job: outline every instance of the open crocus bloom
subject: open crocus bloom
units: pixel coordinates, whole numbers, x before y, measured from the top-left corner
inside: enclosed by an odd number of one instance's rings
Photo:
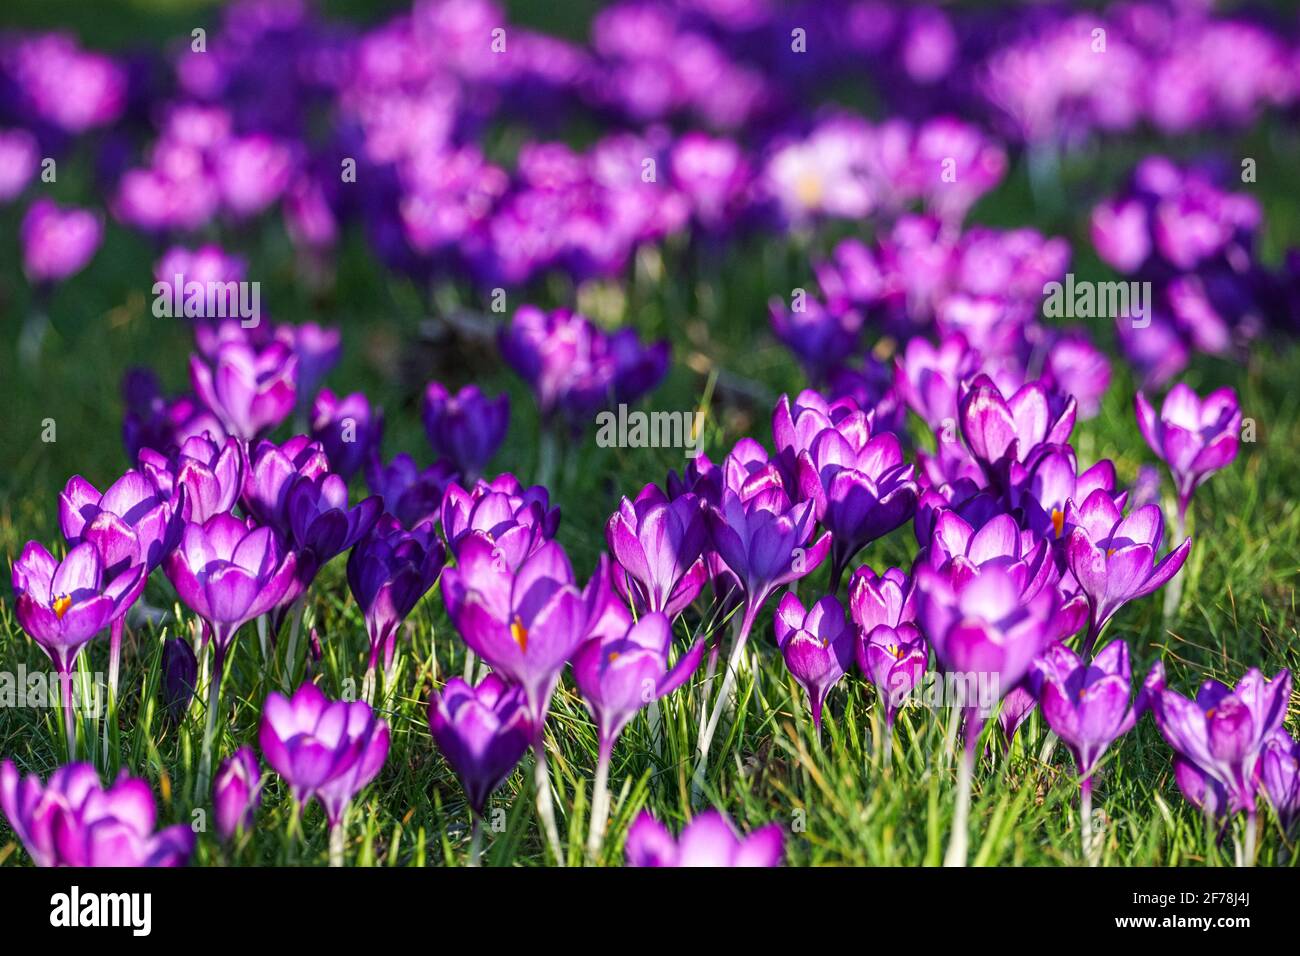
[[[295,408],[299,358],[290,347],[279,341],[273,341],[259,349],[249,342],[227,341],[220,344],[208,363],[199,355],[191,355],[191,383],[196,394],[220,419],[227,432],[246,441],[251,441],[283,422]]]
[[[69,673],[81,648],[125,611],[141,592],[145,578],[145,567],[140,564],[129,565],[107,581],[102,558],[92,542],[84,542],[73,547],[60,563],[40,543],[33,541],[27,544],[12,569],[12,584],[16,595],[15,614],[19,624],[46,653],[61,673]]]
[[[315,795],[325,808],[331,827],[340,823],[352,798],[376,776],[383,764],[389,748],[389,728],[364,701],[330,701],[314,684],[303,684],[290,699],[275,692],[269,693],[264,707],[259,739],[266,760],[287,782],[301,807]]]
[[[1216,390],[1201,400],[1189,386],[1181,382],[1173,386],[1166,396],[1158,416],[1142,391],[1136,395],[1136,411],[1139,428],[1150,447],[1168,466],[1173,477],[1181,508],[1185,510],[1196,488],[1216,472],[1231,464],[1238,452],[1242,418],[1236,392],[1229,387]]]
[[[695,817],[682,831],[676,841],[667,829],[646,811],[642,812],[629,828],[625,849],[627,865],[637,867],[773,867],[781,865],[783,854],[783,835],[779,824],[769,824],[744,837],[737,835],[723,815],[716,810],[709,810]]]
[[[1244,810],[1249,814],[1255,814],[1261,755],[1285,719],[1292,683],[1290,672],[1285,669],[1269,680],[1257,669],[1250,669],[1233,689],[1215,680],[1205,680],[1193,701],[1164,686],[1163,666],[1158,662],[1143,688],[1159,730],[1177,754],[1176,778],[1187,799],[1215,817]]]
[[[170,501],[143,471],[129,470],[102,494],[83,478],[75,476],[68,481],[59,497],[60,528],[71,545],[86,540],[93,541],[111,569],[124,561],[146,564],[149,570],[156,568],[179,541],[185,508],[184,496]]]
[[[480,536],[470,536],[463,541],[457,566],[446,571],[442,588],[448,611],[467,644],[502,675],[525,688],[534,729],[540,732],[551,695],[563,668],[586,634],[587,608],[564,550],[555,541],[546,541],[515,570],[499,558],[491,542]]]
[[[1181,568],[1190,550],[1191,538],[1186,539],[1161,559],[1156,558],[1163,541],[1163,518],[1159,506],[1153,504],[1138,508],[1123,517],[1115,500],[1105,489],[1097,488],[1077,508],[1072,501],[1067,503],[1064,521],[1070,528],[1065,554],[1068,566],[1089,602],[1091,610],[1090,644],[1113,614],[1128,601],[1151,594],[1170,580]]]
[[[962,434],[973,457],[980,465],[991,482],[1008,485],[1016,478],[1014,465],[1027,461],[1034,450],[1044,444],[1063,444],[1068,442],[1076,418],[1076,404],[1073,398],[1061,399],[1053,395],[1039,382],[1026,383],[1007,399],[989,376],[981,374],[965,390],[959,403],[959,417]]]
[[[515,476],[505,472],[490,481],[478,480],[469,491],[456,482],[447,484],[441,507],[441,522],[451,551],[459,557],[461,542],[468,536],[476,534],[486,537],[498,550],[503,559],[513,567],[517,567],[545,541],[554,537],[560,518],[559,508],[550,508],[549,492],[542,486],[523,487]]]
[[[183,519],[202,523],[213,515],[232,510],[242,490],[245,456],[242,444],[231,436],[221,442],[215,441],[206,434],[186,438],[174,456],[169,457],[149,448],[141,449],[139,456],[141,469],[153,482],[164,499],[182,501]],[[184,499],[178,498],[184,488]]]
[[[686,681],[699,665],[705,646],[704,640],[697,641],[671,668],[668,660],[672,642],[672,629],[668,618],[660,612],[649,612],[622,632],[592,639],[583,644],[574,655],[572,663],[574,677],[598,725],[602,751],[609,752],[622,729],[647,704],[669,694]]]
[[[146,782],[123,773],[114,785],[104,790],[94,767],[84,763],[69,764],[56,770],[45,784],[34,774],[23,778],[11,760],[0,763],[0,805],[13,830],[38,866],[107,867],[178,866],[187,862],[194,846],[195,835],[187,824],[178,824],[155,833],[156,809],[154,798]]]
[[[182,600],[209,624],[219,647],[225,647],[244,623],[268,612],[278,604],[291,584],[296,570],[296,556],[284,549],[272,528],[258,526],[251,518],[247,524],[226,513],[213,516],[201,524],[191,522],[186,525],[180,545],[165,561],[165,570]]]

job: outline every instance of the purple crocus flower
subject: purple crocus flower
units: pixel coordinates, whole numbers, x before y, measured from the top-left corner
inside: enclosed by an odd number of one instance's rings
[[[769,824],[744,837],[738,836],[726,818],[718,810],[709,810],[694,818],[683,830],[677,839],[647,811],[642,811],[629,829],[625,845],[626,865],[638,867],[775,867],[781,864],[784,852],[783,834],[779,824]]]
[[[864,321],[862,314],[856,310],[829,308],[808,294],[799,308],[791,309],[782,299],[776,298],[769,303],[770,322],[774,334],[800,361],[810,382],[820,384],[849,357],[857,354]]]
[[[956,426],[958,410],[958,397],[961,382],[975,373],[979,363],[977,354],[970,349],[964,337],[959,334],[945,336],[937,347],[920,335],[908,341],[903,354],[895,360],[895,379],[899,391],[905,402],[937,434],[942,434],[946,423]]]
[[[547,490],[541,485],[524,488],[512,474],[504,473],[488,481],[478,480],[469,492],[455,482],[448,484],[441,508],[442,527],[452,553],[459,556],[462,543],[469,537],[484,537],[492,544],[501,558],[513,568],[555,535],[560,518],[559,508],[551,508]]]
[[[101,217],[88,210],[71,207],[60,207],[52,200],[42,198],[34,202],[23,219],[19,232],[24,272],[32,283],[44,283],[62,281],[82,270],[92,259],[102,240],[103,226]]]
[[[1036,534],[1053,541],[1064,541],[1069,531],[1064,521],[1068,502],[1081,503],[1093,492],[1100,489],[1113,497],[1117,506],[1123,508],[1125,492],[1115,493],[1116,474],[1113,462],[1103,459],[1080,474],[1074,449],[1068,445],[1043,445],[1038,451],[1023,478],[1011,491],[1011,503],[1023,510],[1025,525]]]
[[[261,801],[261,773],[256,754],[250,746],[244,746],[222,762],[214,781],[213,803],[218,831],[221,839],[228,841],[238,833],[251,827],[255,813]]]
[[[288,783],[300,812],[314,796],[320,801],[326,812],[331,830],[330,861],[332,866],[342,865],[343,823],[349,803],[378,774],[387,756],[390,740],[389,726],[363,701],[330,701],[316,685],[305,682],[290,699],[271,691],[265,702],[258,740],[267,763]]]
[[[505,438],[509,423],[509,396],[504,394],[490,400],[474,385],[467,385],[454,395],[438,382],[431,382],[425,392],[423,414],[425,429],[435,454],[447,457],[456,467],[464,484],[469,485],[476,481]]]
[[[1124,517],[1110,492],[1098,487],[1077,508],[1072,501],[1067,503],[1064,521],[1070,528],[1065,551],[1068,567],[1088,600],[1090,610],[1089,629],[1083,648],[1085,655],[1089,652],[1107,622],[1127,602],[1153,593],[1177,574],[1190,552],[1191,538],[1186,539],[1162,558],[1156,559],[1164,538],[1163,516],[1158,505],[1145,505]]]
[[[250,455],[245,469],[241,500],[244,509],[261,523],[274,528],[283,535],[290,535],[290,520],[287,505],[289,492],[299,478],[317,480],[329,472],[330,465],[321,445],[300,434],[278,446],[267,440],[259,441]]]
[[[292,349],[297,361],[297,381],[296,385],[299,407],[304,408],[311,402],[325,376],[337,365],[342,353],[341,333],[338,328],[322,326],[312,321],[298,325],[283,325],[276,328],[276,338]]]
[[[981,374],[964,390],[959,403],[959,416],[961,431],[972,456],[984,471],[988,480],[1004,488],[1016,480],[1015,466],[1028,460],[1033,452],[1042,444],[1063,444],[1068,441],[1076,416],[1076,404],[1073,398],[1059,399],[1038,382],[1027,383],[1007,398],[989,376]]]
[[[297,397],[298,357],[285,343],[274,340],[259,348],[246,341],[227,340],[218,345],[208,361],[198,355],[192,355],[190,362],[191,383],[196,394],[219,419],[227,432],[245,441],[251,441],[282,423],[293,411]]]
[[[122,563],[110,578],[107,574],[103,558],[93,541],[84,541],[72,547],[60,563],[39,542],[29,541],[12,568],[12,585],[15,595],[14,613],[20,626],[42,649],[54,664],[59,675],[70,759],[75,755],[75,721],[73,716],[71,674],[81,648],[115,620],[121,618],[143,588],[147,570],[141,562]]]
[[[476,818],[480,818],[492,793],[501,786],[519,762],[533,738],[522,690],[516,685],[507,684],[498,674],[490,673],[475,687],[454,676],[430,702],[429,725],[434,740],[460,780],[470,807]]]
[[[59,497],[59,518],[62,531],[71,545],[91,540],[104,559],[107,568],[112,568],[124,561],[143,564],[152,572],[176,546],[182,531],[186,507],[184,494],[173,497],[163,493],[144,471],[128,470],[102,494],[80,475],[69,479]]]
[[[661,342],[647,347],[640,344],[633,330],[625,329],[608,335],[584,317],[562,309],[548,314],[530,305],[519,308],[509,326],[501,330],[499,345],[504,360],[533,388],[544,421],[561,412],[571,425],[577,425],[598,410],[616,402],[630,403],[657,386],[666,372],[669,359],[669,343]]]
[[[599,744],[597,769],[593,792],[588,844],[588,851],[593,860],[598,858],[608,817],[608,779],[610,758],[617,738],[629,721],[646,705],[670,694],[685,682],[698,667],[705,649],[705,641],[699,640],[670,667],[669,654],[672,643],[672,624],[665,614],[655,611],[644,614],[634,624],[623,607],[623,615],[619,627],[597,627],[598,634],[578,648],[572,660],[574,678],[597,724]]]
[[[141,450],[148,448],[165,453],[174,452],[187,438],[206,435],[215,442],[225,440],[226,433],[218,418],[192,395],[181,395],[169,399],[162,394],[157,378],[150,370],[135,368],[123,375],[122,389],[126,407],[123,423],[123,441],[129,458],[136,461]]]
[[[0,805],[11,827],[38,867],[172,867],[187,863],[196,837],[187,824],[177,824],[155,833],[156,805],[148,784],[123,772],[109,789],[102,788],[96,768],[87,763],[71,763],[56,770],[44,785],[35,773],[23,778],[14,764],[6,759],[0,766]]]
[[[151,448],[142,448],[139,454],[140,468],[148,477],[164,500],[181,503],[180,517],[188,521],[203,522],[215,514],[230,511],[237,501],[242,490],[246,462],[244,447],[238,439],[228,437],[219,442],[205,434],[186,438],[174,455],[167,456]]]
[[[854,647],[856,660],[861,671],[875,687],[885,707],[886,732],[891,729],[901,704],[922,679],[928,665],[929,649],[915,623],[914,585],[900,569],[890,567],[880,576],[865,564],[854,572],[849,585],[850,615],[856,627]]]
[[[1039,700],[1023,681],[1004,696],[998,712],[998,721],[1006,741],[1010,744],[1019,728],[1029,717],[1037,706]]]
[[[371,454],[365,466],[366,484],[372,493],[382,498],[386,513],[394,517],[405,529],[413,529],[426,522],[438,522],[444,502],[444,496],[456,477],[455,467],[447,460],[439,460],[422,471],[409,454],[399,452],[388,465],[384,465],[377,454]]]
[[[40,146],[37,138],[25,129],[0,130],[0,203],[6,203],[19,196],[35,176],[41,161]]]
[[[1212,475],[1232,463],[1238,452],[1242,418],[1236,392],[1229,387],[1216,390],[1201,400],[1189,386],[1178,382],[1167,394],[1158,416],[1146,396],[1139,391],[1135,401],[1139,427],[1148,444],[1159,458],[1169,467],[1178,497],[1180,522],[1185,520],[1186,511],[1195,490]]]
[[[1265,744],[1262,757],[1262,778],[1266,792],[1284,830],[1289,830],[1300,818],[1300,742],[1292,738],[1283,728],[1279,728]]]
[[[370,649],[366,680],[367,692],[373,692],[374,675],[382,651],[385,670],[391,665],[395,648],[397,628],[438,578],[445,562],[446,552],[431,523],[422,524],[407,532],[393,516],[383,514],[351,551],[347,565],[347,576],[350,589],[365,617]]]
[[[1233,689],[1213,679],[1203,682],[1193,702],[1165,686],[1163,666],[1159,661],[1143,687],[1157,726],[1176,754],[1176,779],[1186,798],[1214,817],[1246,811],[1253,831],[1263,752],[1285,720],[1292,684],[1290,672],[1284,669],[1269,680],[1256,668],[1247,672]]]
[[[229,648],[240,626],[276,607],[293,582],[296,569],[296,555],[286,551],[272,528],[257,525],[251,518],[247,524],[228,513],[214,515],[204,523],[187,522],[178,548],[165,558],[164,568],[181,600],[205,622],[215,647],[199,783],[204,790],[210,777],[212,740],[216,729],[224,661]]]
[[[350,480],[374,454],[378,447],[383,428],[382,413],[372,408],[364,393],[356,392],[340,398],[327,388],[322,388],[316,396],[312,405],[310,438],[323,448],[332,471],[346,480]]]
[[[449,614],[470,648],[508,679],[524,687],[534,730],[540,734],[551,696],[563,668],[586,634],[587,610],[565,551],[554,541],[545,541],[516,568],[499,559],[496,547],[483,536],[471,535],[461,541],[457,566],[446,571],[442,587]]]
[[[1108,747],[1134,726],[1139,712],[1130,704],[1131,672],[1128,647],[1122,640],[1108,643],[1090,663],[1059,642],[1050,645],[1037,664],[1042,677],[1039,693],[1043,718],[1074,755],[1085,793],[1090,791],[1093,772]]]
[[[285,499],[285,507],[291,539],[299,556],[299,581],[309,583],[317,570],[335,556],[352,548],[375,524],[383,509],[382,499],[372,495],[350,509],[347,485],[343,478],[335,474],[325,474],[312,477],[300,475],[294,479]]]
[[[706,569],[701,555],[708,542],[702,500],[689,492],[670,501],[656,485],[651,484],[644,487],[633,502],[623,497],[617,512],[606,522],[606,541],[618,567],[615,572],[615,583],[621,593],[630,598],[640,611],[661,611],[673,619],[698,596],[706,577]]]
[[[775,636],[788,669],[806,692],[815,728],[820,731],[822,711],[827,693],[842,677],[853,661],[853,633],[846,623],[844,609],[834,595],[827,595],[816,602],[806,611],[797,594],[789,590],[779,602],[774,619]]]

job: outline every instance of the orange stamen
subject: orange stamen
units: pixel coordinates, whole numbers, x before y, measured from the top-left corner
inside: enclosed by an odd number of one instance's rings
[[[510,626],[511,636],[514,641],[518,644],[522,652],[527,652],[528,631],[524,626],[520,616],[516,615]]]
[[[61,595],[54,600],[52,604],[52,608],[56,614],[57,618],[61,620],[64,615],[70,607],[72,602],[71,597],[67,595]]]

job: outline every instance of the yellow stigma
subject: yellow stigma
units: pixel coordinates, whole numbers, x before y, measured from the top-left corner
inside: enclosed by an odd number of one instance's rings
[[[808,207],[815,207],[820,205],[824,191],[823,183],[820,177],[813,173],[809,172],[800,175],[795,184],[795,193],[801,204]]]
[[[522,619],[517,614],[510,626],[511,636],[514,641],[518,644],[522,652],[527,652],[528,631],[523,625]]]
[[[1051,519],[1057,539],[1061,537],[1063,531],[1064,519],[1063,511],[1054,508],[1051,513]]]
[[[611,663],[615,662],[620,656],[620,652],[615,651],[611,651],[608,656],[608,662]]]
[[[71,597],[65,594],[58,597],[52,602],[52,608],[56,614],[57,618],[61,620],[64,615],[70,607],[72,602]]]
[[[1114,547],[1107,549],[1107,558],[1112,557],[1116,550]]]

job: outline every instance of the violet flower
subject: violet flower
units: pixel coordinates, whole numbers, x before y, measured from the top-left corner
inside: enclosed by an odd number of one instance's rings
[[[377,449],[383,429],[383,419],[381,411],[373,410],[364,393],[356,392],[340,398],[327,388],[322,388],[316,396],[312,405],[310,438],[321,446],[329,462],[331,470],[346,481],[351,479],[371,457]]]
[[[395,518],[402,527],[411,530],[424,523],[437,523],[444,503],[444,496],[449,487],[455,483],[456,471],[450,461],[440,460],[421,471],[410,454],[402,453],[397,454],[388,465],[384,465],[376,453],[372,453],[365,465],[366,485],[372,493],[383,499],[385,512]]]
[[[430,701],[429,724],[434,741],[460,780],[473,815],[471,865],[478,865],[481,846],[481,819],[491,794],[502,785],[519,762],[533,738],[522,690],[516,685],[507,684],[498,674],[488,673],[475,688],[459,677],[452,677],[440,693],[435,693]]]
[[[879,576],[865,564],[854,572],[849,584],[849,612],[856,629],[854,648],[856,661],[864,676],[874,685],[885,708],[885,728],[887,737],[891,732],[897,713],[905,699],[921,681],[928,666],[929,648],[915,624],[914,583],[899,569],[892,567]],[[886,744],[885,761],[890,759],[892,746]]]
[[[1089,653],[1110,618],[1127,602],[1151,594],[1173,578],[1183,566],[1191,547],[1191,539],[1187,538],[1162,558],[1156,559],[1164,538],[1163,518],[1158,505],[1146,505],[1123,517],[1110,492],[1098,487],[1077,508],[1072,501],[1067,503],[1064,521],[1070,528],[1065,551],[1068,566],[1089,603],[1089,629],[1082,648],[1085,655]]]
[[[467,385],[454,395],[438,382],[431,382],[425,391],[423,413],[425,429],[435,454],[447,457],[457,468],[462,484],[471,485],[476,481],[505,438],[509,423],[509,396],[504,394],[489,400],[476,385]]]
[[[141,448],[139,455],[140,467],[164,500],[182,505],[178,515],[186,521],[202,522],[216,514],[230,511],[236,503],[242,490],[246,458],[243,444],[232,436],[218,442],[205,434],[186,438],[174,455],[164,455],[151,448]]]
[[[60,563],[39,542],[29,541],[12,568],[12,585],[15,595],[14,612],[19,625],[42,648],[56,668],[60,682],[69,760],[76,759],[76,724],[73,711],[72,674],[81,648],[112,622],[124,615],[143,587],[147,571],[142,563],[123,562],[109,578],[102,557],[93,541],[85,541],[72,547]]]
[[[827,693],[842,677],[853,661],[853,631],[847,626],[843,608],[833,594],[821,598],[806,611],[797,594],[789,590],[779,602],[774,619],[775,636],[788,669],[806,692],[815,728],[820,733],[822,710]]]
[[[699,640],[670,667],[669,654],[672,644],[672,628],[669,618],[663,613],[651,611],[626,627],[604,636],[596,636],[579,647],[572,660],[574,678],[597,724],[599,744],[597,768],[593,791],[587,850],[592,861],[598,859],[608,815],[608,778],[610,758],[616,741],[625,726],[643,707],[673,692],[695,672],[703,656],[705,641]]]
[[[1205,680],[1193,701],[1164,686],[1163,664],[1158,661],[1143,688],[1158,729],[1176,753],[1176,780],[1187,799],[1213,818],[1245,811],[1247,817],[1246,840],[1243,863],[1253,864],[1257,789],[1259,789],[1262,758],[1267,746],[1284,722],[1292,686],[1290,671],[1283,670],[1270,679],[1253,667],[1232,689],[1216,680]]]
[[[1109,745],[1134,727],[1139,712],[1131,704],[1131,671],[1127,645],[1122,641],[1112,641],[1090,663],[1059,642],[1052,644],[1037,663],[1043,679],[1039,693],[1043,719],[1073,753],[1080,775],[1082,840],[1084,857],[1091,863],[1093,859],[1092,818],[1092,782],[1095,769]]]
[[[155,833],[156,805],[148,784],[123,772],[109,789],[102,788],[96,768],[86,763],[71,763],[57,769],[44,785],[35,773],[23,778],[14,764],[9,759],[0,764],[0,806],[14,832],[38,867],[172,867],[186,864],[193,850],[195,835],[188,824],[176,824]]]
[[[213,803],[218,833],[222,840],[228,841],[241,832],[247,831],[251,826],[257,809],[261,801],[261,772],[256,755],[251,747],[245,745],[223,761],[214,780]]]
[[[1073,398],[1061,399],[1050,394],[1044,386],[1036,382],[1027,383],[1007,398],[989,376],[980,374],[963,392],[959,405],[960,428],[972,456],[984,471],[989,481],[1004,489],[1016,480],[1015,466],[1028,460],[1032,452],[1042,444],[1063,444],[1068,441],[1076,417],[1076,404]]]
[[[182,601],[205,622],[213,639],[214,650],[202,760],[196,786],[203,793],[211,776],[212,744],[220,707],[220,692],[226,656],[239,627],[274,608],[294,581],[296,556],[286,551],[272,528],[257,525],[251,518],[247,524],[228,513],[214,515],[204,523],[187,522],[178,548],[165,558],[164,569]]]
[[[670,501],[656,485],[648,484],[631,502],[624,496],[617,511],[606,523],[606,539],[611,553],[619,566],[615,574],[616,587],[641,611],[660,611],[673,619],[697,597],[705,582],[706,570],[701,554],[708,543],[702,500],[689,492]]]
[[[450,549],[458,558],[463,542],[471,537],[483,537],[492,544],[502,559],[514,569],[544,543],[554,537],[560,520],[560,508],[552,508],[546,488],[539,485],[526,488],[511,474],[503,473],[490,481],[478,480],[468,492],[454,481],[447,485],[441,508],[441,523]]]
[[[684,827],[677,839],[647,811],[643,810],[629,829],[625,845],[626,865],[636,867],[775,867],[781,864],[784,853],[784,839],[780,824],[771,823],[745,836],[738,836],[728,821],[719,811],[711,809],[700,814]]]
[[[270,526],[286,537],[291,533],[290,520],[287,506],[289,493],[298,478],[317,479],[329,473],[330,465],[321,445],[299,434],[278,446],[268,440],[262,440],[251,450],[245,470],[241,499],[245,511],[261,523]]]
[[[245,441],[251,442],[285,421],[295,408],[299,358],[283,342],[273,341],[260,348],[244,341],[230,340],[219,345],[209,360],[193,354],[190,361],[191,384],[196,394],[219,419],[227,432]]]
[[[190,642],[181,638],[169,638],[163,642],[161,662],[161,691],[163,708],[173,723],[179,725],[187,714],[198,685],[198,663]]]
[[[1279,728],[1264,745],[1261,774],[1265,790],[1284,831],[1288,831],[1300,818],[1300,743],[1291,737],[1284,728]]]
[[[60,207],[52,199],[42,198],[35,201],[24,216],[19,231],[24,273],[33,284],[62,281],[82,270],[92,259],[102,240],[103,224],[100,216],[88,210],[72,207]]]
[[[384,764],[390,745],[389,724],[377,717],[369,704],[363,701],[331,701],[312,683],[303,683],[290,699],[274,691],[267,695],[258,740],[267,763],[289,784],[299,815],[313,797],[319,800],[326,812],[330,829],[330,866],[343,865],[344,823],[347,810],[353,798],[372,781]],[[296,829],[298,818],[296,814],[290,828]]]
[[[347,576],[350,589],[364,616],[370,644],[370,652],[363,684],[363,697],[374,700],[376,673],[382,651],[384,671],[389,672],[393,661],[398,628],[422,597],[435,583],[445,563],[446,552],[431,523],[425,523],[407,532],[391,515],[382,515],[352,550],[347,561]]]
[[[1184,525],[1187,510],[1195,490],[1216,472],[1228,466],[1237,457],[1242,418],[1235,390],[1228,388],[1216,390],[1201,400],[1189,386],[1179,382],[1167,394],[1158,416],[1145,395],[1139,391],[1135,401],[1138,425],[1149,446],[1169,468],[1178,498],[1180,528]]]

